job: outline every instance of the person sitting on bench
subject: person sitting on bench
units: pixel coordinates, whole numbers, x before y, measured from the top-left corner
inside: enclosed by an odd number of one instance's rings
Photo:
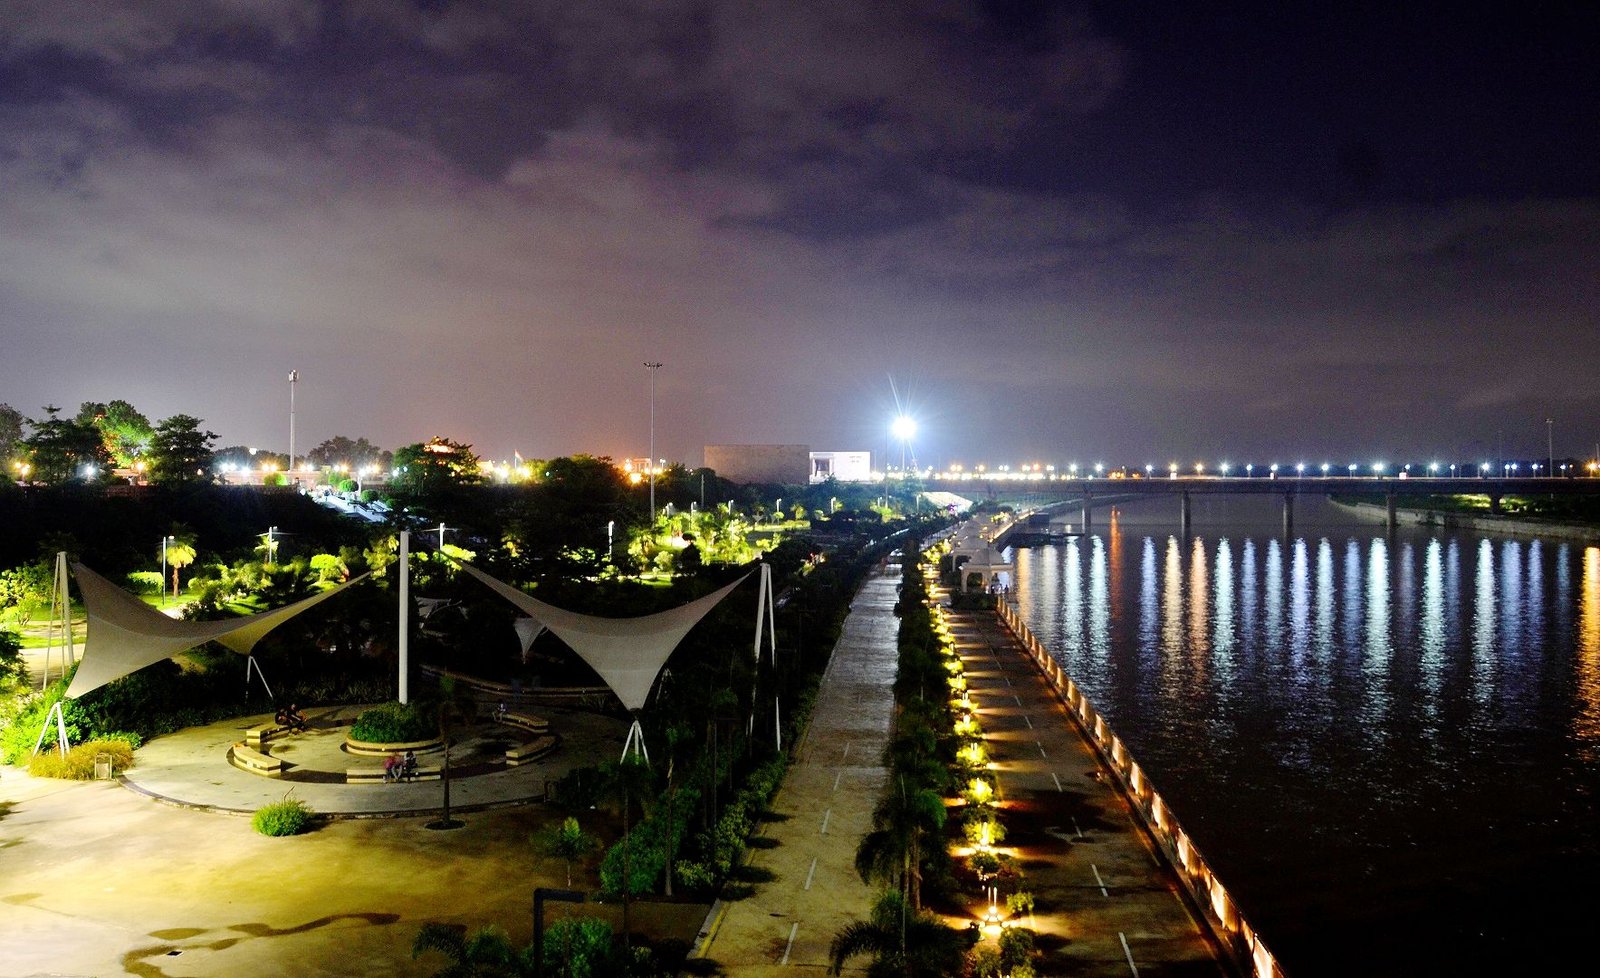
[[[306,729],[307,723],[305,716],[299,711],[297,705],[291,704],[288,708],[280,709],[275,715],[275,722],[290,729],[294,732],[302,732]]]
[[[416,775],[417,767],[415,755],[412,750],[407,750],[402,761],[400,771],[400,780],[412,780]]]

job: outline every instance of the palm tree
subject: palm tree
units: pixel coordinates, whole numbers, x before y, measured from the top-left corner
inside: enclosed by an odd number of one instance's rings
[[[863,836],[856,852],[855,865],[864,882],[882,881],[895,885],[901,896],[915,908],[920,909],[921,864],[924,843],[937,846],[942,836],[946,815],[943,799],[934,791],[907,785],[905,776],[898,777],[898,789],[888,793],[874,812],[874,830]]]
[[[470,688],[457,683],[452,676],[440,676],[434,703],[437,713],[444,750],[441,778],[443,794],[442,814],[440,819],[427,825],[432,828],[443,829],[457,828],[464,823],[453,819],[450,813],[450,788],[451,782],[450,751],[453,741],[453,736],[459,727],[470,724],[476,716],[477,703]]]
[[[567,888],[571,890],[572,884],[571,866],[573,861],[582,858],[597,847],[597,840],[583,831],[576,818],[568,817],[558,826],[553,826],[534,838],[534,842],[543,856],[562,859],[565,863]]]
[[[960,973],[963,957],[962,936],[931,913],[910,908],[898,892],[886,891],[878,898],[868,921],[850,924],[836,935],[830,946],[830,974],[839,975],[846,961],[862,954],[872,954],[873,960],[867,971],[869,978],[935,978]]]
[[[434,974],[434,978],[517,978],[528,973],[523,957],[517,951],[504,931],[494,926],[482,927],[468,938],[460,929],[437,923],[423,924],[414,942],[412,955],[414,960],[429,951],[442,953],[450,962]]]
[[[194,562],[197,556],[194,534],[185,530],[179,530],[164,541],[165,562],[171,567],[172,577],[173,600],[177,600],[179,593],[179,570]]]

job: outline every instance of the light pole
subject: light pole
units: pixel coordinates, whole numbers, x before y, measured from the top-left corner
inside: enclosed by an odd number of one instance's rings
[[[1554,473],[1553,458],[1553,419],[1546,417],[1547,433],[1547,477],[1553,477]]]
[[[649,486],[651,523],[654,527],[656,513],[655,498],[655,473],[656,465],[654,441],[655,389],[655,380],[656,374],[663,362],[650,361],[643,364],[650,373],[650,413],[649,417],[650,425],[649,458],[647,463],[649,472]]]
[[[161,596],[160,606],[165,606],[165,579],[167,567],[167,553],[168,543],[174,538],[169,535],[162,538],[162,586],[159,592]]]
[[[298,370],[291,370],[289,374],[290,396],[289,454],[287,470],[292,483],[293,479],[295,448],[295,398]]]

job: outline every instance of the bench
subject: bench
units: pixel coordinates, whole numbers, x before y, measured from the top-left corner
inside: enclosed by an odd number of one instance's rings
[[[284,765],[282,760],[266,754],[243,743],[235,743],[229,751],[230,764],[252,773],[268,777],[281,777]]]
[[[384,783],[384,771],[382,767],[363,766],[346,769],[346,784]],[[403,780],[410,781],[438,780],[442,777],[440,765],[419,765],[415,769],[412,776]]]
[[[536,760],[553,751],[559,745],[559,738],[552,734],[546,734],[524,743],[511,747],[506,752],[505,759],[507,766],[515,766]]]
[[[549,722],[544,719],[530,715],[513,712],[500,713],[496,712],[493,716],[496,722],[519,728],[528,732],[541,736],[549,733]]]
[[[288,729],[286,725],[269,722],[269,723],[250,728],[245,731],[246,745],[258,751],[263,750],[266,743],[270,738],[284,732]]]

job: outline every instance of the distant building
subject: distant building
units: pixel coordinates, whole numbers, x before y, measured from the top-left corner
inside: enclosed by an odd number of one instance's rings
[[[819,483],[831,478],[844,482],[875,482],[871,465],[871,453],[866,451],[831,451],[827,452],[810,452],[810,482]]]
[[[768,483],[790,485],[802,485],[807,483],[810,475],[810,454],[808,445],[749,444],[745,445],[705,445],[704,450],[705,466],[715,471],[717,475],[736,483]]]

